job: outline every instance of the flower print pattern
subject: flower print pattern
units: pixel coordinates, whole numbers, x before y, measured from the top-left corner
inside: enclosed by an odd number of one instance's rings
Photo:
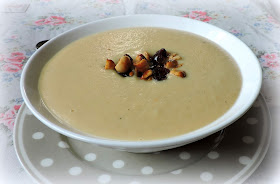
[[[69,13],[54,13],[56,14],[52,14],[43,16],[34,17],[31,19],[27,19],[22,21],[21,24],[27,28],[31,29],[31,31],[43,31],[47,30],[48,31],[59,30],[66,31],[74,27],[88,22],[87,18],[82,16],[78,17],[76,17],[68,16]],[[57,11],[61,11],[63,10],[59,10]]]
[[[256,29],[262,30],[266,33],[270,33],[271,32],[276,28],[280,28],[280,25],[277,20],[272,17],[271,15],[266,14],[264,15],[263,15],[256,17],[255,21],[253,25]]]
[[[260,60],[263,67],[265,68],[276,69],[280,69],[280,61],[277,55],[275,54],[277,53],[265,53],[265,54],[260,56]]]
[[[20,52],[12,52],[7,58],[3,59],[4,63],[3,65],[2,63],[1,70],[3,71],[11,73],[14,73],[19,71],[22,70],[23,64],[22,62],[26,59],[26,55],[25,57],[24,53]]]
[[[13,42],[17,42],[19,39],[18,35],[12,35],[10,36],[5,38],[4,41],[6,43]]]
[[[275,24],[279,25],[279,23],[273,16],[269,15],[267,17],[267,21],[273,24]]]
[[[249,46],[256,55],[258,59],[259,60],[263,70],[263,78],[266,79],[270,79],[274,80],[280,77],[280,53],[278,52],[268,52],[260,50],[253,46]]]
[[[8,129],[12,130],[13,129],[16,116],[17,113],[21,106],[22,105],[14,105],[13,107],[4,112],[0,113],[0,123],[4,124],[4,125],[9,128]]]
[[[0,55],[0,62],[3,61],[4,61],[4,57],[1,53]]]
[[[31,50],[27,50],[24,52],[14,51],[7,55],[1,54],[0,55],[0,84],[2,84],[2,87],[6,87],[14,85],[15,84],[11,82],[14,81],[14,80],[18,82],[19,82],[23,67],[27,60],[31,55]],[[15,48],[11,50],[15,50],[17,48]]]
[[[235,36],[240,38],[241,37],[245,36],[245,34],[240,31],[235,29],[232,29],[228,31],[233,34]]]
[[[50,17],[43,18],[36,21],[35,20],[35,25],[41,26],[42,25],[58,25],[67,23],[65,19],[65,18],[58,16],[48,16]]]
[[[261,57],[265,59],[266,60],[274,60],[278,57],[277,56],[276,54],[269,54],[267,53],[261,56]]]
[[[15,62],[19,62],[17,63],[21,62],[26,58],[24,54],[20,52],[12,52],[8,58],[7,59],[8,61]]]
[[[184,15],[182,16],[184,17],[193,19],[198,20],[205,22],[208,22],[213,19],[212,17],[208,16],[206,11],[191,11],[191,12]]]
[[[2,67],[2,70],[8,72],[14,73],[19,71],[22,70],[22,66],[24,66],[22,64],[12,63],[6,63],[8,64],[4,64]]]

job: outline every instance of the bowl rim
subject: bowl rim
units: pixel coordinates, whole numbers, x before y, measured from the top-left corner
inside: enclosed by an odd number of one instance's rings
[[[245,113],[247,112],[253,103],[256,99],[260,91],[262,83],[262,70],[257,58],[248,46],[239,39],[234,36],[228,32],[222,29],[210,24],[196,20],[192,19],[169,15],[141,14],[137,15],[132,15],[118,16],[99,20],[87,23],[76,27],[60,34],[56,36],[50,40],[37,50],[28,60],[26,64],[23,69],[22,74],[20,81],[20,87],[21,93],[25,103],[35,117],[39,119],[43,123],[50,128],[66,136],[85,142],[101,145],[106,147],[125,148],[137,149],[138,148],[151,148],[172,147],[175,145],[181,145],[190,143],[199,140],[212,134],[228,126],[241,117]],[[149,19],[153,18],[162,19],[160,18],[179,19],[186,20],[190,22],[198,25],[207,26],[212,29],[221,32],[231,39],[233,39],[245,48],[246,46],[247,51],[256,62],[256,66],[258,71],[256,74],[257,78],[256,86],[256,90],[252,92],[251,96],[252,96],[251,100],[247,102],[244,106],[242,111],[240,111],[226,120],[212,127],[212,125],[216,120],[207,125],[203,127],[188,133],[168,138],[152,140],[142,141],[138,141],[116,140],[90,136],[91,135],[84,135],[70,131],[47,120],[44,116],[40,114],[32,104],[27,96],[24,83],[25,83],[26,76],[27,70],[31,63],[34,57],[39,54],[41,50],[61,36],[65,34],[87,26],[91,24],[95,24],[101,22],[112,21],[119,21],[123,19],[132,18],[138,18],[140,17]],[[153,27],[159,27],[157,26],[150,26]]]

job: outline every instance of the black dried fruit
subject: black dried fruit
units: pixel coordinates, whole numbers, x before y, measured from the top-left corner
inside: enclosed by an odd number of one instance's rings
[[[140,77],[144,74],[142,72],[137,72],[137,77]]]
[[[167,75],[170,71],[169,69],[162,67],[157,67],[153,68],[153,77],[154,79],[159,81],[167,79]]]
[[[154,56],[152,58],[152,65],[159,66],[164,66],[164,65],[167,61],[167,53],[165,49],[163,48],[159,50],[158,50]]]

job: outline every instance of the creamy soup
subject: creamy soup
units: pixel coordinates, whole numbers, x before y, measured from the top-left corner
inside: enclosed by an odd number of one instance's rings
[[[44,67],[39,80],[39,89],[42,100],[51,113],[57,117],[61,122],[87,134],[105,138],[127,140],[152,140],[181,135],[200,128],[207,125],[222,115],[233,105],[239,94],[242,82],[239,70],[234,60],[222,49],[211,41],[187,32],[168,29],[154,28],[131,28],[105,32],[91,35],[78,40],[70,44],[57,53]],[[123,54],[128,54],[134,58],[138,54],[146,51],[152,54],[164,47],[167,51],[177,53],[183,58],[179,62],[184,64],[180,69],[186,71],[187,77],[182,78],[168,74],[168,78],[163,81],[145,81],[135,76],[131,77],[123,77],[114,71],[104,69],[105,62],[108,57],[116,62]]]

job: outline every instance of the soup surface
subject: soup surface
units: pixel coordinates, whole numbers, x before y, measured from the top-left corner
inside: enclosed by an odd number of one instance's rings
[[[218,46],[210,41],[190,33],[175,30],[158,28],[131,28],[111,31],[95,34],[85,37],[70,44],[57,53],[44,67],[39,80],[39,89],[42,100],[51,113],[57,117],[60,121],[82,132],[99,137],[126,140],[153,140],[180,135],[200,128],[212,122],[222,115],[233,105],[239,94],[242,82],[239,70],[233,59],[223,50]],[[146,51],[152,54],[163,47],[170,52],[178,53],[182,58],[179,62],[184,64],[180,69],[186,71],[188,77],[182,78],[168,74],[167,80],[161,81],[145,81],[135,76],[131,77],[123,77],[112,70],[105,70],[104,65],[108,57],[117,63],[118,59],[125,54],[129,54],[133,59],[138,54]]]

